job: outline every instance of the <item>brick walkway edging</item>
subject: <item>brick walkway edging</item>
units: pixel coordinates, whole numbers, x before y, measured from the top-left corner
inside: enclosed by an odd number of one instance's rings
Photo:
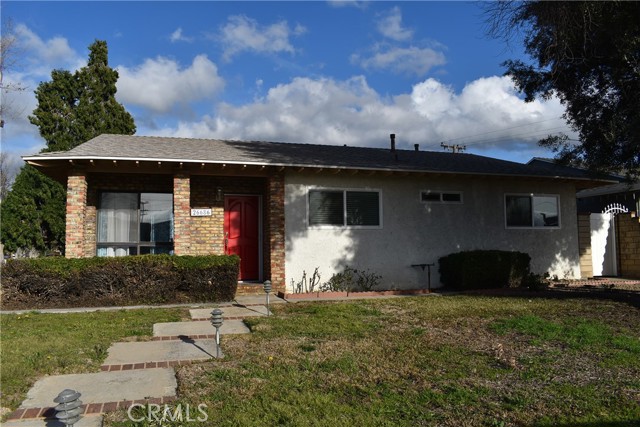
[[[169,397],[153,398],[136,400],[132,401],[128,400],[113,402],[85,404],[81,406],[84,408],[82,415],[95,415],[107,412],[112,412],[121,409],[127,409],[133,405],[162,404],[170,403],[178,399],[174,396]],[[55,419],[55,411],[54,407],[44,407],[42,408],[36,408],[18,409],[11,413],[6,421],[13,421],[31,419]]]
[[[202,358],[197,360],[177,360],[169,361],[153,362],[149,362],[130,364],[124,364],[102,365],[100,369],[103,372],[107,372],[122,371],[139,369],[162,368],[168,368],[178,366],[182,366],[189,365],[196,362],[203,362]]]

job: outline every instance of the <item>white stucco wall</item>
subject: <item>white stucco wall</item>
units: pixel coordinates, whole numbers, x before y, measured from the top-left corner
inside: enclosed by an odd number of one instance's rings
[[[435,263],[431,275],[432,287],[440,286],[438,270],[438,257],[463,250],[486,249],[514,250],[528,253],[532,259],[532,270],[537,273],[548,272],[561,278],[580,278],[575,199],[575,189],[572,184],[555,182],[473,177],[385,177],[377,174],[370,177],[360,175],[312,173],[288,173],[285,180],[286,283],[299,281],[304,270],[309,277],[317,266],[324,282],[346,265],[359,269],[367,269],[383,276],[381,288],[426,288],[426,274],[410,264]],[[381,190],[383,223],[381,229],[352,229],[348,228],[314,229],[307,227],[307,192],[309,188],[368,189]],[[505,193],[558,194],[560,196],[560,229],[507,229],[505,225],[504,201]],[[463,204],[426,204],[420,201],[420,191],[463,191]]]

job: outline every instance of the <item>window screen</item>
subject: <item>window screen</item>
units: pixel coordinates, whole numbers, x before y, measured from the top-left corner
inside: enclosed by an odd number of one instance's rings
[[[347,225],[374,226],[380,226],[379,197],[379,192],[347,191],[346,195],[347,203]]]
[[[342,191],[335,191],[313,190],[309,192],[309,225],[337,225],[339,226],[344,224],[344,197]]]
[[[334,226],[380,226],[381,222],[380,217],[380,193],[377,191],[354,191],[332,190],[309,190],[309,226],[321,226],[325,225]]]

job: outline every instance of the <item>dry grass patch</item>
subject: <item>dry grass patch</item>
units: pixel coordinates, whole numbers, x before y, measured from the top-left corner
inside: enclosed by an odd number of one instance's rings
[[[468,297],[420,297],[331,303],[299,303],[275,307],[276,316],[251,320],[251,336],[223,336],[224,359],[181,368],[178,373],[181,403],[208,405],[208,425],[369,426],[472,426],[631,425],[640,419],[640,317],[636,307],[611,301]],[[110,425],[127,424],[123,413],[110,418]]]

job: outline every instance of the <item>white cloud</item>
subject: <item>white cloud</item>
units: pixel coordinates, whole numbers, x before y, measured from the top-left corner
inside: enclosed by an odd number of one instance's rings
[[[117,96],[119,101],[148,108],[156,112],[165,113],[170,111],[177,106],[183,106],[195,101],[212,97],[224,87],[224,79],[218,75],[217,66],[204,55],[197,55],[189,67],[181,69],[177,62],[163,57],[148,59],[141,65],[132,69],[122,66],[117,68],[120,76],[117,85],[118,91]]]
[[[222,138],[248,140],[264,140],[326,144],[387,147],[389,133],[397,133],[399,147],[411,148],[414,143],[421,144],[422,149],[429,148],[439,150],[440,141],[454,140],[472,146],[476,152],[488,149],[505,150],[516,149],[528,153],[537,152],[536,142],[550,129],[569,131],[560,119],[563,109],[558,100],[525,102],[518,96],[510,79],[506,77],[481,78],[470,83],[458,93],[434,79],[428,79],[413,86],[410,92],[390,98],[384,97],[371,88],[364,77],[358,76],[345,80],[298,78],[270,89],[264,97],[243,106],[218,104],[215,115],[206,115],[196,122],[184,121],[175,126],[165,126],[159,133],[169,136]],[[483,144],[472,144],[483,140]]]
[[[221,32],[220,39],[223,45],[224,51],[223,56],[225,60],[230,60],[232,56],[245,51],[250,51],[260,53],[273,53],[284,52],[292,54],[296,51],[290,41],[290,36],[298,36],[306,32],[306,28],[298,24],[292,29],[286,21],[282,21],[266,26],[262,26],[255,20],[244,16],[238,15],[229,17],[227,23],[221,27]]]
[[[363,10],[368,8],[369,1],[346,0],[328,0],[327,2],[329,6],[337,8],[346,7],[352,7]]]
[[[181,27],[178,27],[170,36],[170,41],[175,43],[176,42],[181,41],[188,42],[192,42],[193,40],[191,37],[187,37],[183,35],[183,31]]]
[[[423,76],[434,67],[446,64],[446,59],[443,53],[430,48],[421,48],[413,46],[405,48],[395,47],[387,47],[375,46],[372,56],[364,57],[357,54],[352,55],[351,62],[357,64],[366,69],[389,70],[398,74],[410,74],[418,76]]]
[[[396,41],[403,41],[410,40],[413,35],[413,30],[402,27],[402,15],[399,7],[396,6],[382,16],[377,23],[377,29],[382,35]]]
[[[70,47],[67,39],[62,37],[54,37],[48,40],[44,40],[23,24],[18,24],[15,28],[15,33],[20,47],[28,53],[25,57],[29,58],[31,62],[29,65],[31,74],[48,75],[53,68],[67,68],[76,69],[86,64],[86,60],[82,60],[76,52]]]
[[[24,89],[20,91],[10,90],[2,93],[2,104],[9,111],[4,118],[6,123],[2,131],[2,150],[16,155],[31,154],[36,153],[45,146],[44,140],[39,136],[38,128],[30,123],[28,117],[37,106],[34,91],[42,81],[49,81],[52,69],[68,69],[72,72],[86,65],[86,59],[80,57],[75,50],[71,48],[67,39],[59,36],[48,39],[43,39],[24,24],[17,24],[14,28],[16,43],[15,57],[6,60],[16,60],[13,66],[4,71],[3,80],[5,84],[18,85]]]

